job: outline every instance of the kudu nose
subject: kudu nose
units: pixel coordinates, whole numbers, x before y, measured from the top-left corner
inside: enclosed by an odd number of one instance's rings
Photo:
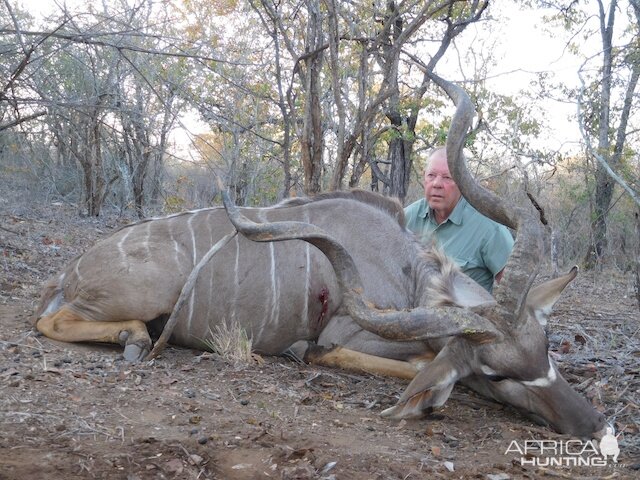
[[[604,425],[601,429],[592,434],[592,438],[597,439],[595,440],[600,440],[608,433],[608,429],[612,430],[611,431],[611,432],[615,432],[615,430],[612,425],[607,422],[603,415],[603,419]]]
[[[599,439],[606,434],[606,430],[609,425],[604,414],[597,412],[592,416],[585,417],[583,421],[579,424],[578,424],[573,432],[568,432],[585,439]]]

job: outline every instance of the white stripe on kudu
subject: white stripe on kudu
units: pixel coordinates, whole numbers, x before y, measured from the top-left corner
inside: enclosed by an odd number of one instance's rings
[[[124,242],[125,242],[127,238],[133,230],[133,228],[128,228],[125,233],[122,237],[118,242],[117,244],[117,248],[122,260],[125,264],[127,263],[126,258],[126,253],[124,250]]]
[[[231,317],[232,322],[235,322],[237,320],[236,313],[236,309],[238,301],[239,287],[239,269],[240,247],[239,236],[236,235],[234,240],[235,244],[235,257],[234,268],[233,291],[233,295]]]
[[[167,230],[169,231],[169,235],[170,241],[173,245],[174,254],[174,258],[176,266],[180,266],[181,262],[180,263],[179,252],[180,254],[179,246],[178,242],[175,239],[173,235],[173,228],[170,226]]]
[[[191,236],[192,242],[192,259],[194,267],[197,263],[197,249],[195,233],[192,224],[193,219],[195,218],[195,214],[190,214],[187,223],[188,228]],[[190,294],[188,315],[187,322],[187,331],[190,335],[191,332],[194,307],[194,301],[195,287]]]
[[[277,275],[276,264],[275,247],[273,242],[269,244],[271,265],[270,269],[271,275],[272,302],[270,320],[269,324],[273,324],[277,323],[279,315],[279,288]]]
[[[310,250],[310,244],[305,242],[305,278],[304,299],[304,303],[301,321],[305,323],[308,322],[309,310],[310,284],[311,279]],[[309,211],[305,209],[303,218],[306,223],[310,223],[310,218]]]
[[[143,243],[143,245],[146,251],[146,253],[145,257],[148,257],[150,253],[150,246],[151,230],[151,226],[152,222],[148,222],[146,223],[145,232],[145,237]]]
[[[549,370],[546,377],[541,377],[537,379],[530,381],[522,381],[521,383],[526,386],[539,387],[548,387],[552,385],[557,379],[557,375],[554,366],[549,359]]]

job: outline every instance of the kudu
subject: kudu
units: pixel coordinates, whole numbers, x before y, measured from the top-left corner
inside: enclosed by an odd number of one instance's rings
[[[226,209],[212,208],[139,222],[121,229],[95,245],[46,285],[36,315],[38,330],[49,337],[60,340],[123,343],[125,359],[142,360],[152,346],[146,324],[171,313],[187,277],[211,245],[236,229],[244,235],[234,237],[200,272],[196,285],[179,315],[171,340],[174,344],[204,349],[204,341],[221,322],[238,322],[252,338],[255,352],[278,355],[298,341],[312,341],[321,346],[307,350],[307,358],[322,364],[356,368],[413,378],[396,405],[382,413],[392,418],[416,417],[428,408],[444,404],[456,382],[460,380],[485,395],[514,406],[565,433],[587,438],[604,433],[605,419],[564,381],[550,357],[542,324],[564,288],[574,278],[577,271],[532,288],[541,256],[541,230],[539,216],[530,206],[510,207],[477,184],[467,171],[461,148],[473,114],[469,97],[459,88],[434,76],[457,105],[447,141],[448,163],[464,195],[478,210],[517,231],[517,239],[502,280],[493,297],[460,272],[446,257],[431,249],[425,249],[404,227],[402,207],[396,202],[368,192],[338,192],[307,199],[292,199],[270,208],[236,208],[225,198]]]

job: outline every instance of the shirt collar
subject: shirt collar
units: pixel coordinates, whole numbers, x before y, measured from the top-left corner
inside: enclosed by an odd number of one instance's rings
[[[468,204],[466,200],[461,196],[458,202],[449,216],[445,222],[449,221],[454,224],[461,225],[463,220],[463,213],[465,209]],[[423,218],[427,218],[427,214],[431,219],[435,219],[435,215],[431,207],[429,207],[428,203],[425,198],[424,201],[418,214]]]

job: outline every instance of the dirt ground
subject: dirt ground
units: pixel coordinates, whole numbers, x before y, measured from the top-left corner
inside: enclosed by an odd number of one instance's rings
[[[551,329],[551,350],[566,378],[615,424],[621,453],[617,463],[601,467],[522,464],[519,453],[505,453],[513,441],[568,439],[534,424],[511,409],[485,400],[458,386],[444,408],[424,419],[398,422],[380,418],[380,411],[394,403],[406,385],[403,381],[300,365],[284,359],[268,358],[251,365],[233,365],[212,354],[170,347],[155,361],[133,365],[122,360],[119,347],[62,344],[35,334],[30,320],[42,283],[87,246],[127,221],[110,214],[98,219],[79,218],[72,207],[61,204],[16,203],[14,199],[0,196],[0,479],[269,479],[382,479],[471,478],[498,480],[547,477],[574,478],[640,478],[640,315],[634,298],[631,276],[618,272],[581,274],[557,306]]]

